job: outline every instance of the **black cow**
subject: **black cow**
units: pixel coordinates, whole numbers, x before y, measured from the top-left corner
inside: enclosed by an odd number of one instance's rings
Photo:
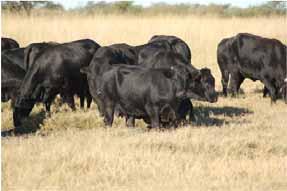
[[[196,72],[199,74],[194,80],[189,80],[189,87],[191,91],[192,89],[193,94],[190,98],[201,101],[216,102],[217,100],[217,94],[215,90],[215,80],[211,73],[209,69],[205,68],[198,70],[194,67],[179,54],[172,51],[157,51],[152,58],[149,58],[141,63],[144,67],[155,68],[162,68],[179,67],[183,70],[186,70],[190,74]],[[192,111],[192,103],[188,100],[183,100],[181,104],[179,104],[179,108],[176,110],[179,114],[180,118],[179,120],[184,120],[189,111],[190,120],[195,120]]]
[[[154,54],[158,52],[159,51],[172,51],[172,52],[180,54],[188,63],[190,63],[191,57],[191,53],[190,49],[186,43],[181,39],[175,36],[157,35],[151,38],[148,43],[142,45],[134,46],[129,45],[124,43],[112,45],[108,47],[114,48],[119,51],[119,50],[130,60],[131,60],[136,63],[141,64],[142,64],[143,61],[147,61],[147,59],[153,59]]]
[[[25,48],[13,48],[15,49],[10,49],[2,51],[1,56],[2,61],[4,56],[6,61],[6,62],[15,64],[17,65],[24,70],[26,70],[25,66],[24,65],[24,54]]]
[[[88,51],[89,53],[93,55],[98,49],[98,48],[102,47],[99,44],[94,41],[90,39],[80,39],[82,40],[78,40],[70,42],[72,44],[74,45],[72,46],[76,46],[81,47]]]
[[[26,68],[29,68],[30,65],[32,65],[37,55],[46,48],[50,46],[54,46],[59,44],[60,43],[52,42],[47,42],[49,43],[44,42],[42,43],[33,43],[28,46],[25,50],[25,57],[24,64]],[[71,43],[73,44],[72,46],[82,47],[92,55],[95,53],[100,46],[99,44],[92,40],[88,39],[81,39],[83,40],[79,40],[73,41],[69,43],[65,43],[68,45]],[[74,109],[73,105],[75,104],[71,103],[71,99],[63,95],[60,96],[62,97],[64,102],[66,102]],[[88,108],[89,108],[91,103],[92,99],[89,93],[87,91],[86,95]],[[84,103],[84,101],[85,97],[80,97],[80,104],[83,109]]]
[[[13,108],[17,96],[19,93],[19,89],[22,81],[25,75],[25,70],[18,65],[11,61],[9,57],[2,53],[1,56],[1,101],[4,102],[9,101],[11,98],[11,104]]]
[[[18,42],[15,40],[11,38],[7,38],[1,37],[1,49],[2,51],[5,50],[9,49],[18,48],[20,47]]]
[[[189,93],[187,84],[188,74],[180,71],[175,68],[167,69],[144,68],[140,66],[119,65],[112,65],[108,63],[104,63],[100,62],[91,62],[90,66],[82,69],[82,72],[87,73],[90,91],[92,95],[97,101],[100,111],[104,116],[104,121],[106,125],[111,126],[113,122],[113,117],[115,108],[120,108],[120,112],[125,116],[150,120],[151,124],[151,127],[159,127],[162,120],[164,121],[169,120],[174,121],[176,118],[176,108],[178,108],[179,100],[189,98]]]
[[[286,84],[283,79],[286,79],[286,52],[287,50],[286,45],[275,39],[270,39],[246,33],[240,33],[233,37],[222,40],[218,45],[217,54],[218,63],[222,74],[223,95],[227,96],[227,87],[230,74],[230,86],[233,95],[237,94],[240,86],[246,77],[254,81],[259,80],[263,83],[270,93],[272,102],[276,101],[280,94],[284,97],[286,102]]]
[[[182,87],[177,89],[177,99],[174,96],[173,105],[168,104],[162,105],[161,112],[165,117],[160,117],[165,119],[169,118],[174,120],[172,116],[180,114],[192,109],[190,101],[185,99],[183,103],[187,103],[190,107],[186,108],[178,108],[181,103],[179,97],[194,97],[198,99],[214,102],[217,100],[217,95],[214,89],[214,79],[208,69],[197,70],[184,59],[179,54],[172,52],[161,52],[157,55],[165,55],[153,62],[155,63],[149,63],[134,66],[122,65],[125,60],[119,62],[119,60],[114,58],[118,58],[117,54],[110,50],[112,48],[106,47],[102,47],[95,54],[88,68],[82,69],[83,73],[87,73],[90,91],[99,108],[100,113],[106,117],[105,120],[107,125],[110,125],[110,118],[106,116],[106,107],[113,110],[108,112],[114,112],[115,108],[119,110],[122,116],[126,116],[132,125],[133,125],[135,118],[143,118],[147,122],[149,118],[146,113],[144,115],[141,107],[139,114],[128,106],[131,104],[136,111],[135,103],[129,103],[129,99],[125,100],[122,102],[118,103],[118,101],[112,103],[112,107],[106,105],[110,100],[106,100],[107,95],[103,93],[105,88],[100,88],[104,86],[108,88],[115,88],[115,93],[119,90],[117,88],[122,88],[122,95],[129,96],[129,90],[132,95],[137,95],[138,99],[144,99],[138,95],[144,93],[140,90],[138,94],[132,91],[139,90],[134,87],[143,88],[143,91],[147,91],[142,84],[149,81],[147,78],[156,78],[157,81],[152,81],[148,85],[149,89],[153,87],[154,82],[157,88],[162,87],[163,91],[167,91],[162,82],[152,75],[148,75],[149,72],[153,73],[153,70],[174,71],[175,75],[167,81],[167,85],[170,81],[176,84],[180,84]],[[109,84],[107,79],[111,80],[111,75],[117,76],[116,83],[114,84]],[[138,74],[140,77],[142,72],[147,77],[138,79],[134,76]],[[129,75],[125,76],[125,72],[118,74],[117,70],[124,71]],[[125,86],[119,86],[123,80],[125,80]],[[115,94],[113,94],[110,99],[114,98],[116,101]],[[164,74],[157,74],[163,78]],[[114,71],[116,73],[111,74],[110,71]],[[142,83],[140,83],[138,82],[143,79]],[[121,100],[125,98],[117,98]],[[156,84],[161,82],[161,85]],[[102,54],[103,51],[106,54]],[[165,74],[169,74],[167,71]],[[145,93],[151,93],[149,92],[143,92]],[[141,95],[145,97],[147,95]],[[130,85],[133,87],[128,87]]]
[[[24,70],[27,71],[29,67],[29,64],[35,59],[36,55],[38,55],[40,51],[49,46],[55,45],[58,43],[51,42],[47,43],[43,42],[44,43],[33,43],[24,48],[16,48],[2,51],[2,52],[1,56],[5,55],[6,58],[12,63],[16,64]]]
[[[75,109],[74,100],[73,96],[76,94],[80,96],[81,108],[84,104],[84,98],[88,97],[88,107],[89,107],[92,99],[89,93],[86,76],[80,73],[80,68],[84,66],[88,66],[92,58],[92,54],[82,46],[86,43],[81,43],[77,42],[66,43],[47,47],[38,55],[31,66],[30,66],[21,86],[20,93],[16,101],[13,116],[15,128],[21,126],[21,120],[29,114],[33,107],[35,102],[38,101],[45,103],[47,111],[50,111],[50,106],[56,95],[60,93],[64,97],[66,102],[70,105],[71,108]]]
[[[21,83],[28,69],[28,65],[24,63],[25,53],[27,49],[32,49],[32,47],[38,50],[33,52],[33,57],[35,57],[39,51],[40,50],[48,46],[50,44],[46,43],[34,43],[27,46],[29,47],[23,48],[17,48],[5,50],[1,53],[2,65],[1,67],[2,71],[1,70],[2,78],[2,101],[7,101],[10,99],[12,100],[11,104],[13,108],[13,106],[17,96],[18,96]],[[7,97],[4,100],[3,97]]]
[[[137,56],[135,52],[133,50],[132,46],[123,43],[121,44],[114,44],[112,45],[99,48],[95,54],[94,53],[94,58],[103,58],[108,62],[111,64],[119,64],[136,65],[137,63]]]
[[[46,48],[50,46],[54,46],[59,44],[60,43],[52,42],[43,42],[41,43],[34,43],[30,44],[25,48],[24,53],[24,62],[23,62],[25,70],[29,70],[27,69],[31,66],[37,55],[39,55],[41,51],[42,51]]]
[[[157,42],[166,41],[169,43],[172,48],[173,52],[175,52],[181,54],[186,60],[186,61],[190,62],[191,58],[191,52],[189,46],[181,39],[179,37],[166,35],[155,35],[147,42],[149,43],[153,43]]]

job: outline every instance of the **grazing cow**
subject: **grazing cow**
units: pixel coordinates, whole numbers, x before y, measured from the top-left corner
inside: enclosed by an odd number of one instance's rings
[[[230,74],[230,86],[233,95],[237,94],[240,86],[246,77],[254,81],[259,80],[263,83],[270,93],[272,102],[276,101],[280,94],[284,97],[286,102],[286,83],[283,82],[286,77],[286,52],[287,50],[286,45],[275,39],[270,39],[246,33],[241,33],[231,38],[224,39],[218,44],[217,55],[218,62],[222,75],[223,94],[227,96],[227,87]]]
[[[178,100],[184,99],[190,95],[186,83],[188,75],[187,73],[181,73],[174,69],[163,69],[145,68],[138,66],[120,65],[122,64],[112,65],[108,63],[91,62],[90,66],[82,69],[82,72],[86,73],[88,79],[90,91],[93,97],[96,98],[100,111],[104,116],[104,121],[106,125],[111,126],[113,122],[113,117],[115,108],[120,108],[120,112],[125,116],[137,118],[149,119],[153,128],[160,126],[161,117],[163,114],[163,120],[175,120],[175,111],[179,102]]]
[[[190,74],[196,71],[200,72],[199,73],[198,77],[193,80],[189,81],[190,89],[194,93],[191,98],[196,100],[212,102],[217,102],[217,94],[215,90],[215,80],[211,73],[209,69],[205,68],[198,70],[186,61],[180,54],[170,51],[157,51],[152,58],[149,58],[141,63],[143,66],[151,68],[161,68],[180,67],[184,69],[190,73]],[[179,108],[177,110],[178,113],[180,113],[180,119],[178,119],[182,121],[186,118],[187,112],[182,111],[189,111],[190,120],[194,120],[192,109],[192,103],[188,100],[183,100],[181,104],[179,104]]]
[[[77,41],[76,43],[72,42],[48,47],[41,51],[32,64],[26,74],[20,89],[20,94],[17,98],[13,114],[14,125],[17,129],[21,124],[21,120],[29,114],[33,107],[35,102],[38,101],[45,103],[47,112],[50,112],[50,106],[56,95],[60,93],[64,97],[66,102],[70,105],[71,108],[75,109],[74,99],[73,97],[75,93],[80,96],[81,107],[84,107],[84,99],[85,97],[89,98],[88,103],[89,108],[92,99],[89,93],[86,76],[80,73],[80,68],[84,66],[88,66],[92,58],[92,54],[83,47],[82,44]]]
[[[2,51],[5,50],[17,48],[19,48],[19,43],[15,40],[14,39],[1,37],[1,49]]]
[[[82,72],[87,74],[90,91],[94,99],[98,106],[100,112],[105,118],[106,125],[110,125],[112,120],[110,117],[116,108],[122,116],[126,116],[127,120],[128,126],[134,126],[134,118],[142,118],[148,121],[149,117],[142,107],[139,112],[136,107],[136,102],[148,95],[145,94],[151,94],[150,90],[155,89],[155,96],[162,96],[161,92],[156,91],[166,91],[168,96],[170,90],[165,88],[163,81],[164,81],[168,84],[173,81],[173,83],[182,85],[177,88],[177,97],[172,97],[173,104],[167,103],[161,106],[160,112],[162,115],[160,122],[166,121],[164,119],[173,119],[174,122],[173,116],[178,115],[176,111],[180,110],[179,114],[192,109],[190,106],[188,109],[178,107],[181,102],[179,98],[180,97],[184,99],[186,104],[189,100],[183,97],[194,97],[198,99],[214,102],[217,100],[217,95],[214,89],[214,79],[208,69],[197,70],[189,64],[183,64],[186,60],[176,53],[172,52],[160,52],[163,54],[169,56],[163,57],[156,62],[148,65],[135,65],[137,66],[121,65],[125,62],[112,58],[117,58],[117,54],[110,52],[108,47],[102,47],[95,54],[88,68],[83,68]],[[171,69],[176,75],[162,81],[157,78],[156,74],[163,78],[163,80]],[[129,102],[130,99],[125,99],[125,97],[114,97],[119,96],[118,93],[127,97],[134,95],[137,100],[132,103]],[[106,87],[114,89],[114,94],[104,92]],[[107,83],[112,80],[116,80],[115,84]],[[159,71],[152,75],[148,75],[149,73],[153,73],[154,70]],[[161,75],[160,70],[165,71],[166,72]],[[102,52],[108,52],[111,54],[102,54]],[[143,87],[146,81],[148,87]],[[107,111],[106,108],[112,109],[112,111]],[[112,106],[106,105],[111,102]],[[134,107],[135,111],[129,107]],[[123,100],[118,102],[116,99]],[[142,91],[141,91],[137,88],[142,88]],[[113,101],[107,100],[105,99],[112,99]],[[150,88],[149,92],[146,88]],[[187,87],[189,91],[185,91]],[[110,98],[105,94],[109,94]],[[139,91],[137,93],[132,91]]]
[[[26,72],[19,65],[12,62],[10,58],[8,57],[3,53],[1,55],[1,100],[2,102],[6,102],[10,100],[11,98],[11,104],[13,108],[17,96],[19,93],[19,89]]]

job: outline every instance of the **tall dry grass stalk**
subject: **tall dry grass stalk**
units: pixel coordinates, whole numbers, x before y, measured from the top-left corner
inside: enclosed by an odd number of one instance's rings
[[[90,111],[81,111],[71,112],[66,106],[59,108],[53,105],[53,114],[51,118],[43,119],[42,104],[35,107],[31,116],[25,123],[26,128],[41,128],[34,134],[25,136],[2,138],[2,189],[7,190],[166,190],[218,190],[222,191],[237,190],[287,190],[287,112],[286,105],[281,101],[271,107],[269,99],[263,99],[261,93],[262,83],[247,80],[242,87],[245,93],[238,98],[220,98],[218,103],[212,104],[200,102],[194,102],[197,122],[190,126],[174,130],[158,131],[147,131],[143,122],[138,122],[136,128],[130,129],[126,128],[123,120],[117,118],[112,129],[104,129],[102,120],[99,116],[95,104]],[[216,59],[216,46],[222,38],[231,36],[241,32],[248,32],[281,40],[287,43],[287,24],[285,18],[254,18],[250,19],[236,18],[226,19],[212,18],[164,16],[144,18],[139,17],[107,16],[83,17],[69,16],[29,18],[9,15],[2,15],[2,35],[17,39],[21,45],[25,46],[33,42],[50,41],[65,42],[83,38],[91,38],[103,45],[123,42],[134,45],[146,43],[152,35],[159,34],[177,35],[187,42],[192,51],[192,64],[199,68],[210,67],[216,79],[216,89],[221,91],[220,80],[220,75]],[[9,104],[2,104],[2,130],[12,128],[12,112]]]

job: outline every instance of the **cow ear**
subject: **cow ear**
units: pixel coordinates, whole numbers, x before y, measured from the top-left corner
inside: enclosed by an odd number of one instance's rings
[[[84,74],[90,74],[90,72],[89,67],[84,67],[80,69],[80,72]]]

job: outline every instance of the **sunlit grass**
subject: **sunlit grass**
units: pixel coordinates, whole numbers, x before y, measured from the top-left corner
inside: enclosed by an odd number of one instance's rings
[[[138,120],[135,128],[126,128],[124,119],[116,119],[112,128],[105,128],[95,104],[87,111],[78,110],[73,113],[65,104],[61,107],[56,104],[52,106],[52,117],[45,118],[43,104],[36,105],[30,116],[24,123],[24,128],[36,129],[36,132],[18,137],[13,136],[2,138],[2,190],[149,190],[221,190],[283,190],[287,190],[287,117],[286,105],[281,101],[271,106],[269,98],[262,99],[262,83],[246,80],[241,87],[245,93],[237,98],[226,98],[220,97],[218,102],[213,104],[194,101],[194,110],[197,121],[189,126],[160,131],[147,129],[144,122]],[[80,17],[76,16],[51,18],[45,17],[31,18],[2,15],[2,36],[14,37],[23,47],[32,42],[50,41],[65,42],[83,38],[91,38],[103,45],[124,42],[134,45],[146,43],[152,35],[159,34],[176,35],[186,41],[192,50],[192,64],[199,68],[209,67],[216,79],[216,89],[221,92],[220,74],[216,59],[216,47],[221,39],[242,32],[248,32],[281,40],[287,44],[287,26],[285,18],[257,18],[247,19],[237,18],[223,19],[208,17],[186,17],[164,16],[144,18],[137,17],[111,16]],[[2,103],[2,112],[1,131],[13,128],[12,113],[9,103]],[[76,107],[79,108],[79,100]]]

